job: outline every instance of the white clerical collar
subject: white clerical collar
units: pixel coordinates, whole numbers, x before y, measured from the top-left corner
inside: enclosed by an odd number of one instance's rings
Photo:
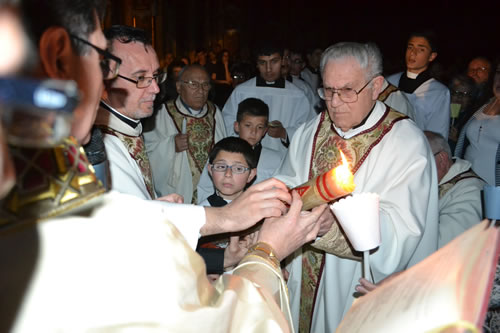
[[[195,110],[191,108],[184,102],[180,96],[178,96],[176,102],[176,104],[180,112],[186,115],[191,116],[197,117],[206,112],[207,108],[206,103],[205,104],[200,110]]]
[[[107,103],[103,100],[101,100],[101,104],[102,102],[108,109],[109,110],[115,113],[119,114],[120,117],[118,118],[124,118],[128,121],[125,122],[129,122],[137,124],[140,123],[140,120],[133,119],[127,116],[120,112],[116,109]]]
[[[415,79],[417,78],[419,74],[418,73],[414,73],[409,71],[407,71],[407,77],[411,79]]]
[[[385,104],[377,100],[371,113],[368,117],[363,125],[346,131],[345,132],[333,124],[332,124],[335,129],[340,136],[345,139],[348,139],[374,126],[380,119],[384,114],[386,110]]]

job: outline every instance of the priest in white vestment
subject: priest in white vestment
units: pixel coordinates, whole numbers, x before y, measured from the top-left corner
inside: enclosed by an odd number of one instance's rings
[[[23,4],[25,22],[33,23],[34,33],[39,32],[37,65],[33,72],[37,78],[68,78],[76,81],[83,96],[74,111],[71,132],[76,138],[66,138],[61,145],[51,148],[33,132],[18,133],[29,142],[44,145],[34,153],[33,147],[25,157],[42,156],[26,164],[16,163],[18,178],[14,181],[13,164],[2,131],[0,137],[1,198],[18,182],[12,190],[16,195],[3,198],[1,208],[10,210],[8,224],[2,223],[0,234],[0,289],[1,299],[0,326],[2,332],[109,332],[113,331],[168,332],[198,332],[203,331],[262,332],[291,331],[286,290],[278,262],[296,247],[315,237],[319,226],[316,222],[322,212],[321,208],[309,215],[300,215],[301,202],[296,194],[291,198],[287,188],[275,179],[250,189],[226,207],[217,209],[159,203],[112,191],[107,194],[95,176],[79,143],[87,142],[102,90],[102,79],[113,79],[119,71],[101,66],[102,56],[110,63],[116,57],[104,50],[107,46],[98,18],[103,16],[103,7],[92,1],[52,3],[48,2],[40,8],[38,1],[25,0]],[[267,216],[276,216],[263,224],[258,243],[252,247],[232,276],[222,277],[214,287],[207,281],[203,263],[191,248],[200,234],[211,234],[246,229]],[[20,186],[29,168],[30,179],[49,180],[40,182],[27,181],[37,191],[27,191]],[[5,23],[4,8],[0,6],[1,31]],[[291,204],[286,216],[279,217],[286,210],[285,203]],[[88,49],[83,52],[75,46],[85,45]],[[59,114],[51,112],[49,119]],[[187,233],[178,233],[185,227]]]
[[[234,90],[224,106],[222,112],[228,135],[235,135],[233,128],[237,113],[239,103],[247,98],[254,97],[263,100],[269,107],[269,116],[270,126],[267,134],[262,141],[262,145],[275,150],[286,150],[295,131],[300,125],[315,116],[314,110],[309,100],[301,89],[284,79],[281,75],[282,50],[271,46],[261,48],[258,53],[257,66],[259,73],[256,77],[249,80],[237,86]]]
[[[322,57],[321,68],[324,86],[321,97],[325,99],[328,110],[302,126],[296,132],[282,166],[275,176],[293,188],[334,167],[340,162],[339,149],[345,154],[353,170],[356,187],[354,193],[372,192],[380,195],[381,246],[370,254],[371,275],[376,283],[391,274],[402,270],[422,260],[437,249],[438,237],[438,201],[436,168],[433,162],[432,153],[422,132],[403,114],[393,111],[377,99],[383,84],[381,55],[374,44],[339,43],[326,50]],[[310,247],[304,247],[290,258],[288,286],[291,294],[291,306],[295,329],[301,332],[334,332],[354,300],[355,287],[361,275],[361,254],[354,252],[340,230],[332,215],[323,217],[332,221],[332,227]]]
[[[450,120],[450,93],[447,87],[432,77],[429,68],[430,64],[437,56],[435,37],[430,33],[416,33],[411,35],[409,40],[405,58],[407,70],[387,77],[388,82],[402,90],[406,95],[413,106],[416,116],[415,120],[419,128],[441,134],[444,138],[448,139]]]
[[[112,189],[124,193],[131,194],[144,199],[153,199],[157,197],[154,191],[151,169],[143,140],[141,119],[151,116],[153,112],[153,103],[156,96],[159,92],[159,84],[165,80],[165,74],[160,72],[160,66],[155,52],[145,34],[130,27],[114,26],[106,31],[106,36],[109,40],[114,53],[122,59],[119,76],[113,80],[106,81],[104,93],[95,123],[102,131],[105,148],[109,163]]]
[[[461,234],[483,220],[482,197],[482,191],[486,183],[471,169],[472,164],[469,161],[458,158],[452,158],[452,153],[447,141],[440,134],[432,132],[426,131],[425,134],[428,140],[435,159],[437,169],[439,186],[439,240],[438,247],[442,247]]]
[[[196,202],[197,186],[204,167],[208,159],[208,155],[214,144],[226,136],[226,130],[221,112],[216,105],[208,100],[208,93],[211,87],[209,76],[205,69],[198,65],[191,65],[183,68],[179,74],[176,86],[179,96],[174,100],[167,101],[153,117],[147,120],[147,128],[144,134],[147,151],[151,164],[156,193],[161,196],[177,193],[183,196],[186,203]]]

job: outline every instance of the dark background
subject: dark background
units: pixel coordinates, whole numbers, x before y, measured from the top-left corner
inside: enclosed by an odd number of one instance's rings
[[[472,56],[484,55],[494,59],[500,54],[500,1],[470,1],[466,2],[445,0],[404,2],[400,1],[362,1],[236,0],[168,0],[131,0],[119,1],[111,0],[104,25],[126,24],[139,26],[151,32],[160,60],[168,51],[179,57],[191,50],[213,47],[216,43],[230,50],[233,56],[249,57],[253,48],[262,39],[277,41],[286,46],[304,49],[317,46],[324,48],[338,41],[375,42],[380,48],[384,57],[384,66],[388,74],[404,67],[404,52],[409,32],[431,29],[438,35],[439,51],[437,61],[447,73],[464,68]]]

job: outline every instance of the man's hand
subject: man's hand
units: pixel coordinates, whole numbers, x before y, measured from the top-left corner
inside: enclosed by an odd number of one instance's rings
[[[202,236],[226,232],[235,232],[244,230],[251,227],[264,218],[269,217],[276,217],[280,216],[288,210],[286,204],[291,204],[291,196],[286,185],[277,179],[272,178],[252,186],[245,191],[237,198],[227,205],[223,207],[205,207],[206,217],[206,222],[200,231]]]
[[[318,233],[318,237],[320,237],[324,235],[330,230],[332,226],[335,222],[335,218],[330,208],[329,210],[328,204],[323,204],[327,207],[322,214],[318,220],[318,222],[320,225],[320,229]]]
[[[272,137],[275,138],[286,139],[287,135],[286,130],[283,126],[281,122],[277,120],[273,120],[275,121],[270,122],[268,126],[268,129],[267,134]]]
[[[184,151],[188,149],[188,135],[186,134],[177,134],[175,137],[175,150],[176,152],[180,152]]]
[[[230,241],[228,246],[224,252],[224,263],[223,265],[225,269],[232,267],[237,265],[245,255],[250,247],[256,242],[258,236],[258,232],[257,232],[244,236],[241,240],[239,236],[231,236]]]
[[[380,281],[378,283],[374,284],[367,280],[363,278],[359,279],[360,284],[355,287],[355,290],[363,295],[365,295],[370,292],[374,290],[381,285],[386,283],[402,273],[403,272],[396,272],[386,277]]]
[[[314,239],[317,235],[320,228],[318,220],[328,205],[323,205],[316,207],[310,212],[301,212],[302,202],[299,195],[293,190],[293,201],[287,214],[279,218],[268,218],[261,227],[258,241],[267,243],[274,249],[276,257],[281,261],[294,251],[306,243]]]
[[[360,294],[365,295],[377,288],[377,284],[374,284],[367,280],[363,278],[360,278],[359,281],[360,284],[355,287],[355,290],[360,293]]]
[[[176,193],[172,193],[158,198],[155,200],[162,201],[173,203],[180,203],[180,204],[184,203],[184,199],[183,196]]]

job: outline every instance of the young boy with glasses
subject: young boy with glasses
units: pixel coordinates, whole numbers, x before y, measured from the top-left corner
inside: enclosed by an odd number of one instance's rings
[[[235,137],[228,137],[219,141],[210,152],[209,157],[208,171],[216,189],[214,193],[200,204],[204,206],[221,207],[235,199],[250,185],[255,178],[257,165],[257,158],[251,145],[243,139]],[[247,234],[240,239],[239,235],[231,235],[228,239],[226,234],[212,236],[201,238],[198,243],[197,252],[202,254],[207,266],[207,272],[210,279],[214,280],[225,271],[230,269],[239,263],[245,254],[247,249],[253,244],[255,233]]]
[[[266,135],[268,128],[269,112],[269,108],[267,104],[258,98],[247,98],[238,104],[238,110],[236,120],[233,125],[235,133],[242,139],[249,143],[256,155],[257,163],[256,183],[263,181],[271,177],[279,166],[285,155],[284,151],[278,151],[262,145],[261,142]],[[199,181],[197,189],[199,204],[205,201],[214,191],[214,185],[209,175],[207,166],[205,166]]]

